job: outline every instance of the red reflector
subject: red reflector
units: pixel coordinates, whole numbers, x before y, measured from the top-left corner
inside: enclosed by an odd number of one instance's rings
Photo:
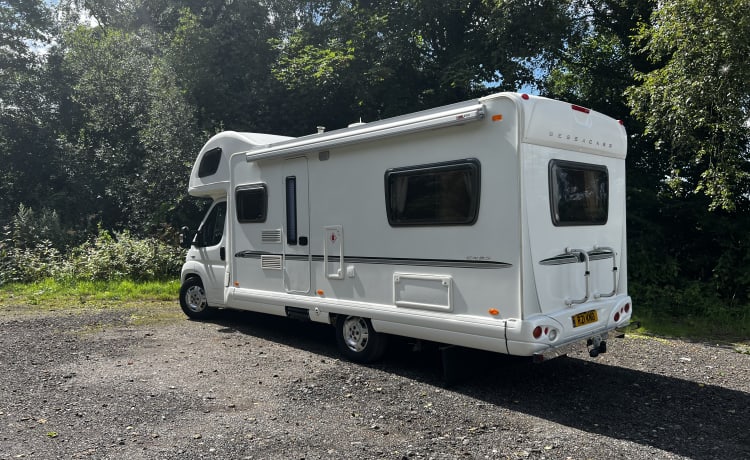
[[[620,313],[618,312],[616,312],[614,316],[614,319],[616,322],[620,320]]]
[[[624,308],[624,309],[627,314],[630,310],[630,305],[631,304],[627,303]]]
[[[533,331],[533,337],[536,339],[540,338],[542,334],[542,328],[539,326],[537,326]]]
[[[590,109],[577,105],[571,105],[572,109],[577,111],[582,112],[587,114],[590,113]]]
[[[527,100],[530,98],[529,95],[524,93],[524,94],[521,95],[522,99]]]

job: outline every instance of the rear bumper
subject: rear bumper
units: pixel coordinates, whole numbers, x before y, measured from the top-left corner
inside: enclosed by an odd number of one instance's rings
[[[567,354],[574,350],[583,348],[589,340],[596,344],[602,341],[606,342],[610,331],[629,325],[632,313],[632,299],[628,296],[622,295],[614,298],[586,303],[581,305],[545,315],[536,315],[519,322],[520,327],[508,329],[508,354],[524,356],[533,356],[535,361],[542,361]],[[573,326],[572,317],[595,309],[599,319],[594,323],[578,326]],[[536,329],[540,334],[535,334]]]
[[[583,340],[578,340],[554,347],[548,348],[542,351],[537,352],[532,355],[533,360],[535,363],[539,363],[570,354],[575,351],[588,349],[588,341],[597,338],[603,343],[606,343],[609,337],[609,331],[596,336],[590,337]],[[599,352],[595,353],[598,355]]]

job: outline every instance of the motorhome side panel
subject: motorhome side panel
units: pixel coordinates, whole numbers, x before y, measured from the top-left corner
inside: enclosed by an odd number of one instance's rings
[[[331,181],[311,181],[313,228],[320,232],[312,238],[314,254],[328,254],[327,261],[314,261],[314,284],[337,299],[361,300],[389,306],[403,315],[398,321],[418,324],[423,316],[461,318],[467,321],[507,318],[518,314],[518,223],[519,203],[513,120],[511,107],[506,108],[506,123],[492,122],[490,117],[477,124],[449,128],[391,139],[373,144],[331,150],[326,161],[311,164],[311,177],[326,177],[328,171],[347,171]],[[476,221],[467,225],[392,225],[389,220],[386,198],[389,174],[444,165],[461,167],[462,162],[474,162],[480,166],[479,210]],[[494,307],[503,313],[492,318],[487,312]],[[343,264],[337,256],[342,246],[344,254]]]
[[[283,241],[284,233],[282,216],[284,209],[284,197],[282,187],[283,175],[282,162],[272,160],[261,163],[247,163],[244,153],[231,158],[231,189],[229,195],[230,244],[227,251],[229,258],[229,276],[231,280],[225,294],[227,305],[233,308],[244,309],[279,315],[285,315],[282,301],[276,295],[267,302],[235,295],[236,290],[254,289],[276,293],[284,293],[284,252]]]
[[[286,305],[321,309],[324,304],[326,313],[348,313],[354,311],[371,318],[376,328],[395,331],[397,324],[423,327],[429,319],[432,340],[452,341],[440,331],[453,329],[471,333],[473,323],[482,328],[492,326],[487,333],[499,340],[502,336],[501,319],[520,315],[519,280],[519,224],[520,204],[517,155],[517,118],[515,105],[510,100],[497,100],[488,109],[489,115],[479,122],[303,154],[309,169],[309,201],[296,203],[298,213],[308,206],[309,234],[297,234],[296,248],[300,247],[299,237],[306,237],[311,273],[309,294],[291,293],[283,286],[290,254],[288,184],[292,174],[285,173],[287,159],[268,159],[243,164],[239,160],[233,163],[233,192],[263,185],[267,191],[267,214],[261,222],[235,222],[232,252],[234,258],[232,275],[235,304],[249,307],[253,302],[277,298],[280,310]],[[460,169],[476,167],[478,175],[478,207],[475,221],[457,225],[391,225],[386,200],[389,172],[409,173],[409,168],[447,170],[442,180],[465,179]]]

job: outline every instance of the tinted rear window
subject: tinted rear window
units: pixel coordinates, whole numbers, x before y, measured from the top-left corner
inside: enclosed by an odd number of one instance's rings
[[[602,225],[606,224],[608,217],[608,206],[609,190],[608,171],[605,166],[557,160],[552,160],[549,165],[549,181],[552,221],[555,226]]]

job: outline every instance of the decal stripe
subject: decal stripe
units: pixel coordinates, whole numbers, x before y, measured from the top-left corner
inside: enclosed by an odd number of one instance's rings
[[[357,257],[345,256],[344,263],[348,263],[392,265],[421,266],[443,267],[456,268],[472,268],[491,269],[508,268],[513,266],[509,263],[492,261],[476,260],[431,259],[390,258],[380,257]],[[287,260],[301,261],[322,262],[324,259],[322,255],[302,255],[288,254],[284,256]],[[275,255],[282,256],[282,254],[262,251],[252,251],[246,250],[235,253],[235,257],[242,258],[250,258],[259,259],[261,255]],[[338,262],[338,257],[329,257],[329,263]]]

